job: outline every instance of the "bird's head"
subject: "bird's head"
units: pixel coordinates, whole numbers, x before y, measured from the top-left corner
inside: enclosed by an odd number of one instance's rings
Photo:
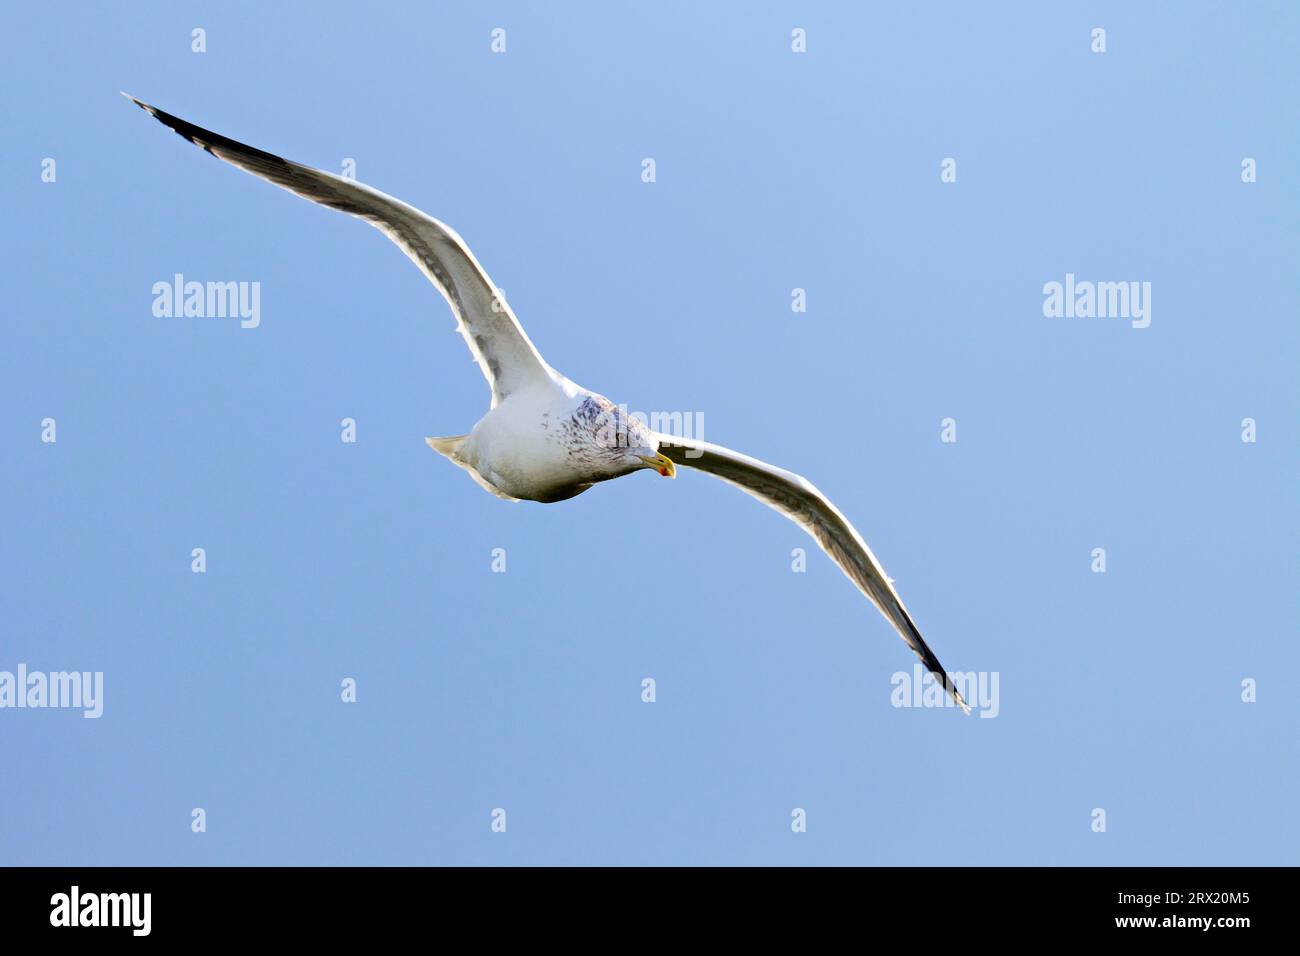
[[[659,452],[658,437],[635,415],[629,414],[624,407],[615,405],[603,396],[591,396],[581,403],[574,415],[574,423],[586,433],[589,445],[602,473],[614,477],[648,468],[657,471],[661,476],[672,478],[676,475],[675,462]]]

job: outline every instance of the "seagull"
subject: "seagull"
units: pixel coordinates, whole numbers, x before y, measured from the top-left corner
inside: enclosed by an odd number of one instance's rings
[[[875,555],[838,508],[804,477],[716,444],[654,432],[607,398],[578,385],[546,363],[507,304],[460,236],[451,228],[414,207],[359,182],[294,162],[196,126],[125,93],[121,94],[183,138],[221,160],[316,203],[352,215],[379,229],[412,260],[448,302],[463,338],[492,390],[489,410],[466,435],[425,438],[431,448],[461,468],[486,491],[503,499],[555,503],[579,495],[598,483],[648,468],[674,479],[678,465],[704,471],[760,500],[801,526],[877,608],[966,714],[971,710],[921,634]]]

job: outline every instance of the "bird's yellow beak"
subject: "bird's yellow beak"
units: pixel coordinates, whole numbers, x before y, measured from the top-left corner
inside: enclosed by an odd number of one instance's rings
[[[658,471],[661,476],[671,478],[675,478],[676,474],[676,467],[673,461],[659,452],[654,457],[640,456],[643,461],[650,467]]]

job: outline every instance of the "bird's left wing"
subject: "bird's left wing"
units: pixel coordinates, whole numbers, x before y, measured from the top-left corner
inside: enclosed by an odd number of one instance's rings
[[[879,562],[853,526],[817,488],[801,476],[715,444],[659,434],[659,451],[678,465],[699,469],[741,489],[794,521],[810,534],[853,582],[876,606],[956,702],[969,715],[970,708],[924,639]]]
[[[202,128],[124,93],[131,101],[190,142],[226,162],[321,205],[354,215],[380,230],[402,249],[444,296],[456,316],[458,329],[491,386],[493,408],[511,393],[532,383],[550,383],[550,370],[487,275],[458,234],[448,226],[412,206],[361,183],[285,159]]]

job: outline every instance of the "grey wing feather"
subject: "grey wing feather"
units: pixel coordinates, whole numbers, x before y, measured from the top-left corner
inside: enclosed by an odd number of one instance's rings
[[[810,534],[851,580],[875,605],[964,711],[969,714],[970,708],[924,639],[879,562],[853,526],[817,488],[801,476],[723,447],[706,442],[661,435],[659,451],[679,465],[701,470],[737,487],[793,520]]]
[[[456,316],[458,328],[492,388],[493,407],[511,393],[532,382],[547,380],[552,373],[462,239],[449,227],[412,206],[358,182],[299,164],[206,130],[123,93],[123,95],[184,138],[222,160],[317,203],[363,219],[393,240],[443,294]]]

